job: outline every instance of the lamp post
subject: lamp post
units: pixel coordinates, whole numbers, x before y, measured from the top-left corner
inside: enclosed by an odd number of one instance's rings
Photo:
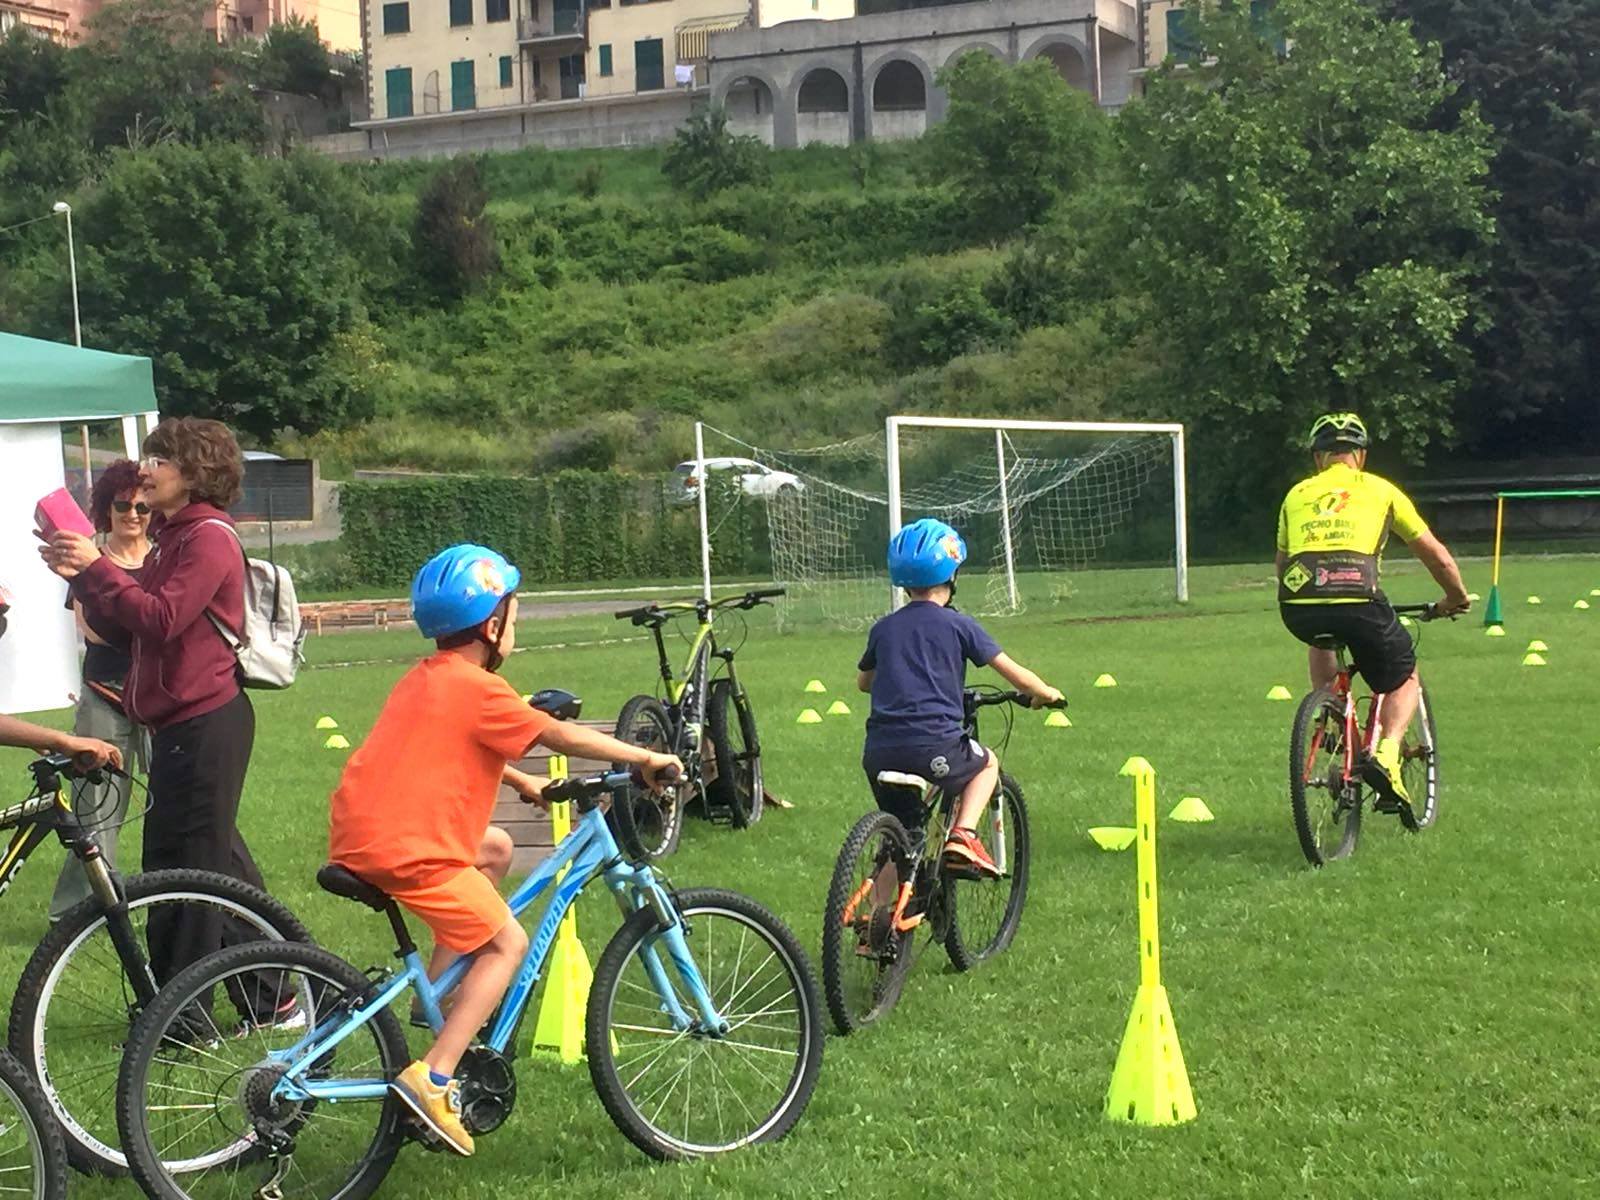
[[[75,249],[72,228],[72,208],[66,201],[57,201],[52,208],[53,213],[65,216],[69,254],[69,267],[72,296],[75,345],[82,349],[81,324],[75,262]],[[83,447],[86,502],[92,492],[93,481],[87,424],[80,424],[80,435]]]

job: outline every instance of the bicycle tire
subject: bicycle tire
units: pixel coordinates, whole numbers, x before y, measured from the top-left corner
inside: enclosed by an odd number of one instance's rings
[[[713,991],[712,998],[725,1018],[736,999],[752,1004],[768,995],[768,987],[737,978],[739,964],[757,962],[757,972],[773,961],[795,997],[793,1021],[796,1043],[794,1061],[775,1104],[765,1113],[744,1106],[753,1126],[718,1144],[671,1136],[643,1112],[628,1090],[645,1076],[645,1066],[625,1085],[617,1059],[637,1042],[636,1026],[611,1019],[624,983],[635,991],[639,985],[623,976],[640,945],[661,933],[656,915],[648,906],[632,914],[609,942],[596,965],[586,1013],[586,1050],[593,1084],[608,1115],[630,1141],[649,1156],[662,1160],[693,1158],[779,1140],[791,1130],[804,1111],[816,1086],[823,1052],[824,1032],[815,979],[802,948],[784,922],[756,901],[728,890],[703,888],[675,893],[674,904],[694,940],[697,923],[702,931],[714,917],[732,918],[766,945],[765,959],[759,946],[746,957],[742,938],[733,972],[722,969],[708,956],[718,935],[707,933],[700,941],[694,967],[711,989],[720,985],[728,993],[725,1001]],[[680,1033],[666,1046],[687,1041],[692,1046],[690,1063],[723,1047],[729,1052],[718,1066],[710,1059],[710,1081],[728,1080],[740,1069],[737,1044],[714,1036],[685,1037]],[[788,1013],[781,998],[763,1003],[732,1030],[754,1039],[771,1027],[786,1032]],[[720,1130],[725,1109],[718,1103],[716,1118]],[[651,1041],[650,1065],[661,1057]],[[765,1066],[755,1074],[764,1081],[769,1077]],[[664,1099],[655,1115],[667,1106]]]
[[[25,1188],[34,1200],[66,1200],[69,1169],[64,1142],[44,1094],[24,1065],[9,1054],[0,1052],[0,1170],[7,1181],[6,1191],[25,1191],[16,1185],[15,1172],[29,1171],[31,1185]],[[3,1111],[8,1108],[17,1115],[15,1120]]]
[[[707,730],[716,754],[717,778],[708,785],[708,801],[726,810],[734,829],[744,829],[759,821],[764,811],[761,757],[755,719],[746,695],[728,679],[719,679],[712,684],[708,695]]]
[[[1419,679],[1418,707],[1402,741],[1402,779],[1411,798],[1409,804],[1401,809],[1402,825],[1411,832],[1418,832],[1432,826],[1437,819],[1441,785],[1438,756],[1436,728],[1433,711],[1426,688]]]
[[[1337,739],[1343,736],[1342,706],[1329,688],[1318,688],[1305,696],[1298,707],[1291,734],[1288,767],[1290,797],[1295,829],[1305,858],[1316,868],[1351,855],[1359,839],[1363,802],[1359,779],[1346,782],[1342,780],[1342,756],[1325,764],[1312,764],[1310,756],[1314,740],[1319,754],[1331,746],[1326,733],[1332,731]],[[1324,823],[1312,813],[1312,792],[1325,793],[1337,836],[1326,840],[1322,832]],[[1324,736],[1315,738],[1319,726]]]
[[[301,994],[315,1004],[326,1001],[335,1012],[350,997],[369,997],[374,984],[366,975],[327,949],[307,943],[255,943],[227,948],[198,961],[175,976],[133,1025],[117,1083],[118,1122],[134,1180],[151,1200],[208,1200],[194,1189],[214,1173],[226,1180],[227,1194],[257,1194],[258,1188],[239,1177],[246,1166],[270,1162],[258,1147],[237,1150],[230,1145],[210,1154],[220,1172],[191,1165],[180,1172],[166,1166],[152,1143],[150,1114],[161,1109],[150,1101],[151,1069],[164,1047],[169,1055],[188,1037],[173,1038],[170,1030],[181,1026],[198,997],[243,974],[300,973],[322,984]],[[401,1104],[389,1093],[383,1100],[340,1103],[339,1123],[348,1124],[349,1111],[368,1105],[379,1106],[372,1138],[360,1160],[334,1190],[318,1200],[365,1200],[383,1183],[404,1141]],[[401,1022],[391,1007],[376,1014],[367,1025],[378,1050],[377,1072],[391,1081],[411,1059]],[[236,1045],[245,1059],[254,1056],[247,1037],[208,1042],[207,1071],[217,1075],[218,1054]],[[300,1140],[317,1117],[314,1100],[288,1120]],[[236,1102],[250,1090],[235,1071],[229,1074],[233,1087],[218,1087],[219,1101]],[[353,1034],[326,1057],[336,1062],[360,1034]],[[227,1127],[227,1122],[214,1116],[197,1128]],[[290,1041],[303,1037],[305,1026],[279,1035]],[[314,1024],[331,1018],[331,1012],[308,1014]]]
[[[946,875],[945,893],[948,927],[945,939],[945,948],[955,970],[966,972],[1003,951],[1011,944],[1019,927],[1028,889],[1031,843],[1027,813],[1022,791],[1014,779],[1001,773],[998,794],[1007,831],[1006,846],[1007,874],[1000,880],[958,878]],[[993,904],[989,892],[998,892],[1003,887],[1007,889],[991,934],[987,918],[975,916],[963,924],[962,911],[985,913]]]
[[[880,903],[869,916],[868,941],[883,939],[882,954],[893,948],[895,956],[888,962],[879,961],[876,971],[867,971],[865,957],[857,953],[861,935],[858,916],[851,912],[851,902],[866,882],[859,868],[864,854],[871,850],[874,865],[885,852],[896,860],[897,883],[918,868],[912,857],[910,836],[895,815],[879,810],[864,815],[850,831],[838,855],[829,888],[823,920],[822,942],[824,994],[834,1027],[841,1036],[860,1031],[884,1017],[898,1001],[913,954],[914,930],[905,935],[881,928],[885,916]],[[852,995],[855,972],[859,972],[860,983],[869,983],[861,1004]]]
[[[36,1079],[60,1125],[70,1163],[79,1172],[117,1177],[127,1173],[127,1161],[120,1148],[108,1141],[115,1112],[89,1114],[76,1092],[89,1078],[91,1069],[76,1063],[63,1066],[64,1083],[58,1085],[51,1066],[49,1016],[62,976],[75,957],[91,957],[106,926],[105,909],[92,896],[64,914],[35,948],[19,979],[10,1014],[7,1039],[11,1051]],[[261,890],[232,877],[210,872],[182,868],[124,876],[123,893],[131,911],[139,911],[166,900],[176,903],[214,903],[254,925],[273,930],[282,940],[308,942],[311,934],[287,906]],[[115,1062],[108,1068],[96,1068],[114,1080]],[[124,1004],[130,1004],[124,972]],[[114,1040],[106,1048],[115,1051]]]
[[[658,794],[628,784],[615,790],[608,815],[617,839],[628,856],[637,861],[655,862],[668,856],[678,847],[683,825],[684,805],[681,787],[671,787]],[[620,712],[615,729],[616,739],[661,753],[674,753],[671,734],[671,723],[664,705],[652,696],[641,694],[628,699]]]

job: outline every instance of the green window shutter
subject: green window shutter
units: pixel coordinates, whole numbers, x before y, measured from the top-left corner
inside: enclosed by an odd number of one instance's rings
[[[513,86],[513,61],[511,56],[506,55],[499,58],[499,82],[501,88],[509,88]]]
[[[603,44],[598,47],[598,68],[600,77],[611,77],[613,72],[612,45]]]
[[[491,23],[508,21],[510,17],[510,0],[486,0],[485,12],[486,22]]]
[[[476,108],[475,87],[475,63],[469,59],[451,63],[451,105],[452,111],[470,110]]]
[[[1189,13],[1179,7],[1166,12],[1167,51],[1168,55],[1183,63],[1193,62],[1199,56],[1199,48]]]
[[[386,35],[410,33],[409,2],[385,3],[382,8],[382,31]]]
[[[472,0],[449,0],[449,23],[451,27],[468,26],[473,23],[473,17]]]
[[[639,40],[634,43],[635,54],[636,91],[660,90],[664,88],[664,71],[663,42],[660,38]]]
[[[412,72],[410,68],[391,68],[385,73],[386,95],[386,115],[390,118],[413,116]]]

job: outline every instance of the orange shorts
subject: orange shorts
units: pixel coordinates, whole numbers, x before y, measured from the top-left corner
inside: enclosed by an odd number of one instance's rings
[[[461,954],[472,953],[486,944],[514,917],[494,884],[483,872],[474,867],[467,867],[440,883],[424,887],[390,890],[389,894],[403,907],[421,919],[431,930],[437,944]]]

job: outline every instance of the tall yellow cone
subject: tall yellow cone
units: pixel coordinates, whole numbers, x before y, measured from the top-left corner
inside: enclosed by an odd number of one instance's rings
[[[316,722],[314,727],[318,730],[331,730],[340,728],[334,717],[323,715]]]
[[[351,744],[342,734],[336,733],[329,736],[324,743],[324,747],[330,749],[349,749]]]
[[[841,699],[837,699],[831,703],[826,711],[830,715],[851,715],[851,710],[847,704]]]
[[[1531,652],[1525,655],[1521,665],[1533,667],[1542,667],[1547,665],[1547,660],[1538,653]]]
[[[1159,969],[1159,934],[1155,847],[1155,771],[1146,759],[1139,757],[1128,759],[1120,773],[1135,779],[1137,839],[1137,863],[1141,978],[1106,1098],[1105,1114],[1108,1119],[1152,1126],[1179,1124],[1194,1119],[1197,1113],[1166,990],[1161,984]]]
[[[576,908],[569,908],[559,927],[546,969],[543,990],[532,1043],[532,1050],[552,1052],[565,1064],[575,1064],[584,1057],[584,1025],[587,1001],[593,974],[585,949],[576,933]],[[564,803],[551,805],[552,838],[557,845],[570,831],[570,806]],[[566,778],[568,767],[566,756],[554,755],[549,759],[548,770],[551,779]]]
[[[820,679],[811,679],[806,684],[804,690],[808,693],[825,693],[827,689]]]
[[[1065,713],[1059,710],[1053,710],[1045,717],[1044,726],[1054,728],[1070,728],[1072,723]]]
[[[1281,701],[1286,701],[1294,699],[1285,685],[1274,685],[1268,692],[1266,697],[1268,700]]]
[[[1096,688],[1113,688],[1118,686],[1117,682],[1111,674],[1107,673],[1103,673],[1094,680],[1093,686]]]
[[[813,708],[805,708],[799,715],[796,720],[797,724],[805,725],[822,723],[823,717]]]

